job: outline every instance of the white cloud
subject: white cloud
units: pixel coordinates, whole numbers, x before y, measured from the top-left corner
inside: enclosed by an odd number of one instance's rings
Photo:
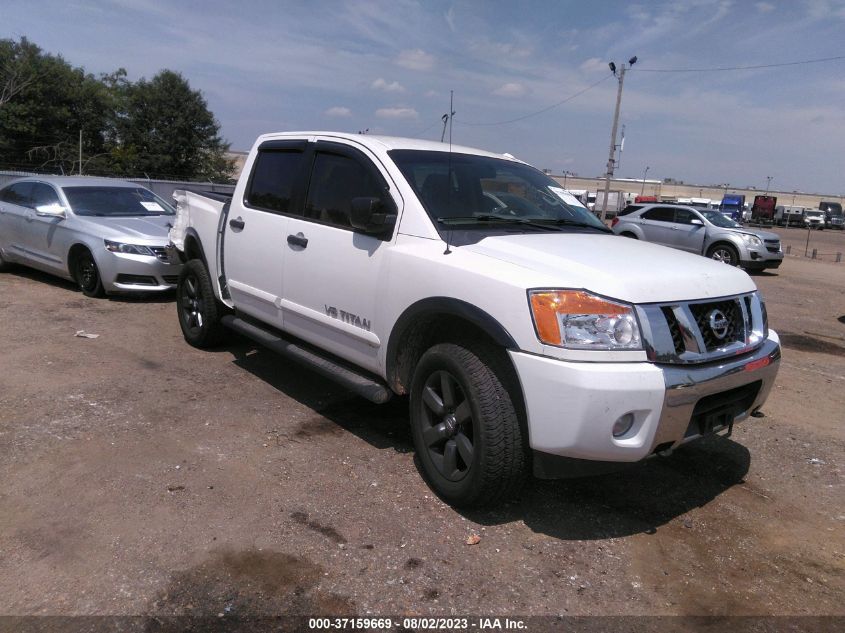
[[[454,6],[451,6],[445,14],[444,17],[449,27],[451,32],[455,33],[454,12]]]
[[[438,97],[440,93],[435,90],[431,89],[433,90],[429,90],[424,93],[424,96],[428,98]]]
[[[763,13],[767,13],[772,11],[776,8],[774,5],[768,2],[763,1],[761,2],[756,2],[755,6],[758,12]]]
[[[375,113],[377,117],[392,119],[416,119],[420,116],[415,109],[407,107],[389,107],[377,109]]]
[[[381,77],[372,82],[371,86],[373,89],[380,90],[386,92],[404,92],[405,88],[398,81],[389,82]]]
[[[346,107],[340,106],[336,106],[328,109],[323,114],[330,117],[348,117],[352,114],[350,109]]]
[[[418,70],[422,71],[431,70],[435,64],[435,57],[421,49],[415,49],[411,50],[402,50],[395,61],[397,65],[413,70]]]
[[[500,96],[511,97],[517,97],[522,96],[526,93],[526,89],[522,84],[510,82],[512,83],[506,83],[494,90],[493,94]]]
[[[581,71],[592,73],[601,70],[603,71],[608,69],[607,62],[598,57],[594,57],[588,59],[582,63],[579,67]]]

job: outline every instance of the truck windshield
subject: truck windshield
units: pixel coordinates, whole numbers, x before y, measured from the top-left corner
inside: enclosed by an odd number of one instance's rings
[[[719,212],[715,211],[701,211],[705,218],[713,225],[723,228],[741,228],[743,226]]]
[[[566,227],[585,228],[608,232],[608,228],[555,181],[538,170],[519,162],[469,154],[413,150],[394,150],[389,153],[433,220],[440,225],[487,228],[497,224],[534,231],[541,230],[559,231]]]
[[[73,211],[78,216],[104,216],[123,217],[170,215],[176,213],[172,207],[150,191],[144,188],[97,186],[72,186],[62,188]]]

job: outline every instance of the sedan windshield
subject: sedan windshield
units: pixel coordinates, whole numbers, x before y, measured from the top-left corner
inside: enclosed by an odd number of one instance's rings
[[[118,216],[122,217],[171,215],[175,213],[174,209],[160,198],[145,188],[97,186],[73,186],[62,188],[74,213],[80,216]]]
[[[468,154],[411,150],[392,150],[390,155],[412,187],[430,216],[439,227],[461,225],[461,228],[485,228],[508,225],[511,230],[542,231],[557,231],[573,227],[609,232],[606,226],[586,209],[555,181],[536,169],[515,161]]]
[[[718,211],[699,211],[713,225],[723,228],[742,228],[742,225],[736,222]]]

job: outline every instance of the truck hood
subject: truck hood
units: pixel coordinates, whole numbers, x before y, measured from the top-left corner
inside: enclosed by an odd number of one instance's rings
[[[113,240],[154,245],[167,245],[169,227],[176,220],[174,215],[162,215],[160,216],[138,217],[114,217],[76,216],[81,230],[96,236]]]
[[[476,243],[461,248],[537,272],[538,284],[550,287],[583,288],[605,296],[633,303],[648,303],[691,300],[726,296],[754,291],[756,287],[750,277],[742,270],[696,255],[657,245],[608,234],[593,235],[581,233],[545,233],[487,237]]]

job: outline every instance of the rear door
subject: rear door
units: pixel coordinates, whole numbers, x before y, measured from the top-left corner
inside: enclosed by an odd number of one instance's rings
[[[53,187],[45,183],[33,182],[30,194],[30,207],[27,211],[21,240],[31,259],[41,267],[66,273],[63,255],[66,248],[62,239],[64,233],[63,225],[68,220],[58,217],[39,216],[36,209],[41,206],[61,205],[60,197]]]
[[[24,228],[31,203],[30,195],[32,183],[27,181],[13,184],[3,189],[0,199],[0,246],[6,254],[15,259],[25,262],[29,261],[28,253],[22,241]]]
[[[689,209],[675,208],[675,228],[672,232],[673,246],[680,249],[698,254],[702,253],[706,232],[702,218],[695,212]],[[693,224],[692,220],[699,220],[700,224]]]
[[[265,141],[258,149],[243,196],[233,198],[223,231],[223,262],[229,293],[236,309],[281,329],[283,322],[282,308],[284,258],[286,257],[289,214],[300,205],[306,140]]]
[[[674,246],[673,241],[673,233],[675,229],[674,220],[675,209],[672,207],[654,207],[641,214],[641,227],[647,241],[653,242],[669,246]]]
[[[376,237],[353,230],[350,224],[351,201],[357,197],[378,197],[390,204],[389,180],[372,155],[350,145],[319,140],[313,147],[308,190],[302,215],[291,218],[288,228],[284,277],[284,329],[307,341],[326,347],[336,354],[373,371],[378,371],[378,351],[383,342],[376,334],[377,296],[387,271],[385,263],[392,235]]]

